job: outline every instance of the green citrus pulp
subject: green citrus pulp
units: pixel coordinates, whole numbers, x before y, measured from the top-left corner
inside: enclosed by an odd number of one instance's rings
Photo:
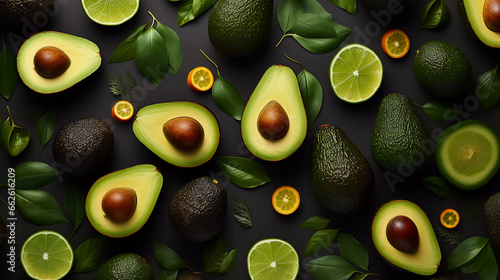
[[[266,239],[258,242],[250,249],[247,258],[247,265],[250,277],[253,280],[292,280],[296,278],[299,268],[299,259],[296,250],[288,243],[279,239]]]
[[[137,13],[139,6],[139,0],[81,0],[84,9],[88,17],[95,22],[104,25],[118,25],[123,23],[127,21],[133,17]]]

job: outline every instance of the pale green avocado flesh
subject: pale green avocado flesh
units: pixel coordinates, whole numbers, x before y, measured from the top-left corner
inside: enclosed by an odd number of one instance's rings
[[[485,0],[459,0],[463,2],[463,6],[466,12],[467,19],[475,34],[479,39],[481,41],[488,46],[496,48],[500,48],[500,32],[493,31],[488,28],[484,21],[483,14],[483,9]]]
[[[87,216],[90,222],[95,229],[104,235],[112,237],[123,237],[128,236],[136,232],[146,223],[152,212],[163,185],[163,178],[160,172],[155,166],[148,164],[144,164],[135,166],[108,174],[102,177],[95,182],[88,193],[85,207]],[[114,222],[105,216],[102,207],[102,199],[107,192],[115,188],[123,188],[121,187],[134,189],[137,197],[137,204],[134,213],[129,220],[120,223]]]
[[[59,92],[69,88],[87,77],[97,70],[101,64],[101,57],[99,47],[94,43],[87,39],[72,35],[53,31],[47,31],[38,33],[32,36],[25,41],[19,50],[17,57],[17,69],[22,80],[28,87],[37,92],[44,94],[49,94]],[[34,58],[37,51],[46,46],[52,46],[60,49],[70,58],[71,63],[68,69],[60,76],[53,78],[45,78],[41,76],[35,71],[34,64]]]
[[[403,200],[395,200],[385,204],[379,209],[374,218],[372,226],[372,238],[375,246],[378,251],[388,262],[401,269],[420,275],[431,275],[436,273],[441,261],[441,251],[432,226],[424,211],[417,205],[409,201]],[[397,249],[390,244],[386,234],[387,226],[390,220],[399,215],[405,216],[411,219],[416,225],[419,235],[419,245],[418,250],[414,253],[406,253]]]
[[[295,152],[301,145],[306,135],[307,129],[307,118],[298,83],[295,73],[289,67],[281,65],[273,65],[264,74],[250,97],[243,113],[241,123],[241,131],[243,140],[248,149],[259,158],[270,161],[277,161],[286,158]],[[261,135],[258,129],[258,118],[261,111],[267,104],[273,100],[278,102],[283,108],[289,119],[289,130],[283,138],[276,140],[268,140]]]
[[[169,102],[150,105],[139,110],[133,124],[133,131],[138,140],[159,157],[171,164],[182,167],[194,167],[202,164],[209,160],[213,156],[217,149],[219,143],[220,133],[218,123],[213,114],[203,106],[193,102],[179,101],[177,102]],[[178,149],[170,143],[163,133],[163,127],[164,123],[178,117],[189,117],[194,119],[200,123],[203,128],[204,133],[204,137],[200,146],[193,151],[185,151]]]

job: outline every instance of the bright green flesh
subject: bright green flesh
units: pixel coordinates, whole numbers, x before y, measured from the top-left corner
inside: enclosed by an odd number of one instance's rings
[[[350,44],[341,49],[333,59],[330,65],[330,79],[332,87],[336,95],[341,99],[347,102],[354,103],[365,101],[375,94],[380,86],[382,80],[383,70],[382,64],[378,56],[370,49],[365,46],[358,44]]]
[[[495,174],[499,167],[500,163],[500,143],[497,135],[492,129],[482,122],[474,120],[468,120],[452,126],[443,132],[438,141],[438,146],[436,156],[439,168],[442,174],[451,182],[458,187],[465,189],[475,189],[484,185]]]
[[[82,0],[82,5],[88,17],[95,22],[104,25],[118,25],[125,22],[131,18],[135,15],[139,7],[139,0]]]
[[[247,257],[247,265],[250,277],[253,280],[292,280],[296,278],[299,268],[299,260],[298,255],[294,248],[288,243],[279,239],[267,239],[257,242],[250,250]]]
[[[27,274],[34,279],[60,279],[66,275],[72,267],[74,255],[70,244],[63,236],[56,232],[50,231],[40,231],[30,236],[24,243],[21,250],[21,262]]]

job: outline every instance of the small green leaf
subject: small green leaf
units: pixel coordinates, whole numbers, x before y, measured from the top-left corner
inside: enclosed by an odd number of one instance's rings
[[[179,37],[175,31],[169,27],[157,21],[157,25],[156,29],[163,39],[166,48],[168,53],[169,61],[169,65],[168,72],[172,74],[177,74],[181,66],[183,58],[182,53],[181,42]]]
[[[73,184],[70,184],[66,192],[65,199],[65,208],[68,215],[73,224],[73,230],[71,235],[72,237],[74,233],[79,227],[83,221],[86,215],[85,210],[85,205],[86,195],[79,189],[77,185]]]
[[[357,6],[356,0],[331,0],[333,4],[341,8],[354,15],[356,14],[356,10]]]
[[[317,79],[310,73],[304,69],[297,76],[298,81],[300,90],[306,111],[307,113],[308,127],[312,127],[321,109],[323,97],[323,91],[321,85]]]
[[[54,132],[55,123],[56,119],[56,111],[52,110],[42,116],[37,120],[36,125],[36,131],[37,135],[41,142],[41,144],[40,153],[43,148],[50,140],[51,139]]]
[[[223,112],[237,120],[241,120],[241,116],[245,107],[245,103],[240,93],[236,87],[231,83],[227,80],[220,76],[215,80],[215,81],[212,87],[212,95],[215,103]]]
[[[337,36],[336,38],[305,38],[296,34],[293,35],[299,44],[307,50],[313,53],[326,53],[334,50],[338,48],[343,41],[350,35],[351,31],[350,29],[341,25],[337,23],[334,23]]]
[[[331,221],[332,220],[321,216],[314,216],[310,218],[309,218],[300,225],[300,228],[304,229],[321,230],[326,229]]]
[[[300,13],[304,13],[303,12],[302,0],[283,0],[278,7],[278,11],[277,15],[279,24],[284,34],[285,33],[291,30],[295,20]]]
[[[223,274],[228,273],[231,271],[234,266],[236,260],[237,254],[237,249],[233,249],[233,250],[226,254],[222,260],[221,265],[220,263],[219,273]]]
[[[426,28],[428,29],[441,27],[445,25],[449,20],[449,10],[444,1],[442,0],[432,0],[427,3],[423,10],[421,18],[421,28]]]
[[[335,22],[332,20],[319,17],[315,14],[307,13],[300,13],[298,15],[293,23],[292,29],[297,35],[308,38],[334,38],[337,36]]]
[[[16,59],[13,53],[6,49],[5,43],[2,37],[3,45],[3,50],[0,54],[0,94],[5,98],[9,100],[16,88],[18,83],[18,75],[16,63]]]
[[[458,110],[457,110],[451,106],[437,101],[432,101],[418,107],[421,107],[424,111],[424,112],[430,119],[438,121],[450,121],[456,118],[459,114]]]
[[[137,67],[144,77],[145,77],[150,81],[157,86],[161,83],[168,70],[169,61],[167,49],[165,47],[162,36],[152,27],[140,34],[135,43],[135,51],[134,60]]]
[[[154,241],[154,255],[155,259],[161,267],[171,271],[176,271],[183,268],[188,268],[187,264],[184,261],[176,252],[166,245],[157,241]]]
[[[237,250],[235,249],[228,253],[226,250],[226,243],[224,237],[220,236],[205,249],[203,253],[203,265],[206,273],[226,273],[230,272],[235,262],[237,254]]]
[[[16,189],[25,190],[38,188],[48,184],[55,180],[59,174],[57,171],[50,166],[42,162],[31,161],[18,164],[15,168],[16,180]],[[6,179],[2,185],[6,185],[7,180]]]
[[[48,192],[40,190],[16,190],[15,200],[17,208],[22,217],[27,220],[38,225],[51,225],[63,223],[67,223],[68,221],[64,215],[63,210],[53,196],[48,193]]]
[[[317,258],[305,264],[308,270],[316,279],[321,280],[331,280],[333,275],[335,275],[335,280],[346,280],[350,278],[356,271],[355,269],[348,261],[341,257],[336,255],[328,255],[323,257]]]
[[[489,259],[491,251],[490,251],[488,247],[491,247],[490,243],[488,242],[474,258],[463,265],[457,268],[456,270],[464,274],[475,273],[479,271],[485,266]]]
[[[482,269],[477,272],[481,280],[494,280],[498,279],[498,274],[499,274],[498,270],[498,266],[495,255],[490,243],[489,243],[487,247],[490,252],[489,254],[489,258],[488,260]]]
[[[460,267],[470,261],[479,254],[489,241],[488,239],[483,237],[478,236],[476,237],[471,237],[465,240],[458,245],[452,252],[449,256],[447,260],[447,266],[449,270],[455,269]]]
[[[9,108],[7,105],[8,114],[9,116],[5,122],[4,122],[2,134],[4,146],[11,157],[15,157],[21,153],[28,145],[31,139],[29,130],[25,128],[15,125]]]
[[[193,0],[192,8],[195,19],[197,17],[212,7],[217,1],[218,0]]]
[[[315,14],[326,19],[328,19],[332,20],[333,18],[331,14],[327,11],[324,8],[317,0],[302,0],[303,2],[304,12],[307,13]]]
[[[179,271],[177,270],[173,271],[165,270],[165,269],[161,271],[159,276],[159,280],[176,280]]]
[[[103,254],[105,250],[106,239],[104,236],[100,235],[87,240],[83,243],[75,250],[74,255],[74,262],[72,272],[79,273],[92,271],[96,269]]]
[[[366,248],[362,245],[350,234],[342,233],[337,234],[337,241],[339,245],[339,250],[342,257],[343,257],[355,265],[367,271],[368,271],[369,260],[369,256]]]
[[[193,0],[183,0],[185,1],[181,1],[178,10],[178,25],[181,26],[193,20],[195,17],[193,10]]]
[[[113,52],[108,61],[110,63],[114,63],[123,62],[134,58],[135,50],[135,43],[137,39],[142,33],[148,24],[143,25],[133,29],[127,36],[117,47]]]
[[[217,156],[215,159],[217,165],[224,173],[227,178],[233,183],[240,187],[245,188],[252,188],[260,186],[271,181],[266,171],[262,165],[256,161],[250,159],[237,157],[225,156]]]
[[[309,240],[304,253],[304,256],[308,256],[311,255],[320,250],[328,247],[332,245],[335,241],[335,239],[339,230],[340,229],[327,229],[323,230],[320,230],[314,233],[314,234]]]
[[[498,73],[498,63],[496,67],[486,72],[479,78],[476,89],[476,95],[478,98],[481,105],[485,111],[490,111],[500,100],[500,77]]]
[[[440,177],[434,176],[430,176],[425,178],[424,179],[423,177],[422,182],[426,188],[435,193],[438,197],[442,198],[446,198],[450,197],[450,189],[448,183]]]
[[[233,206],[234,216],[237,220],[244,228],[248,228],[252,226],[252,211],[249,203],[248,200],[243,199],[238,197],[235,197]]]

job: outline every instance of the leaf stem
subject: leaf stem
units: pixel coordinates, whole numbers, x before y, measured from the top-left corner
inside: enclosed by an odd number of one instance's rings
[[[284,52],[285,57],[286,57],[291,61],[300,65],[303,70],[304,68],[304,66],[298,61],[291,58],[285,53]]]
[[[219,69],[216,63],[207,56],[203,51],[203,50],[200,49],[200,51],[204,57],[212,63],[216,68],[218,76],[221,76],[220,73]]]
[[[151,22],[151,27],[153,27],[155,21],[156,22],[158,23],[159,22],[153,14],[149,11],[147,12],[150,14],[153,19],[152,24]]]
[[[11,112],[9,106],[6,106],[7,108],[9,118],[8,119],[10,120],[11,126],[14,126],[14,124]]]
[[[278,47],[285,37],[289,36],[293,36],[293,34],[284,34],[276,45],[275,47]]]

